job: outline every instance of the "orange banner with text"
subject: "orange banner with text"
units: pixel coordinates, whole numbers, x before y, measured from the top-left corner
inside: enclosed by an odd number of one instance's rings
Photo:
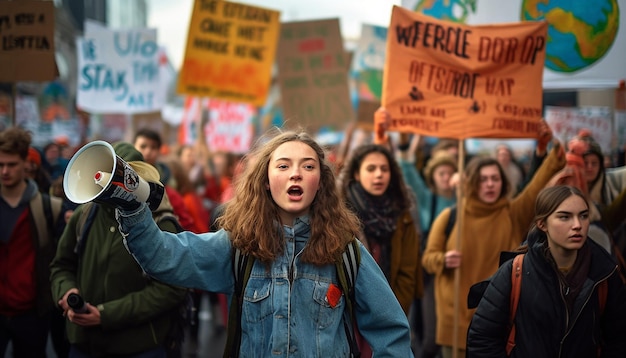
[[[186,50],[177,88],[178,93],[202,97],[217,98],[237,102],[243,102],[258,106],[265,105],[271,81],[271,72],[274,61],[278,39],[280,12],[273,10],[220,0],[195,0],[189,28]]]
[[[392,117],[390,131],[411,132],[430,136],[462,139],[469,138],[535,138],[542,115],[542,83],[545,55],[547,22],[527,22],[473,26],[440,20],[394,6],[388,32],[382,99],[382,104]]]

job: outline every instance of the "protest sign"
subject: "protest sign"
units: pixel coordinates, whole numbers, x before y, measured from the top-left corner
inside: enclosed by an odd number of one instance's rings
[[[598,0],[591,3],[585,0],[559,1],[496,0],[464,1],[433,0],[401,0],[402,7],[441,19],[451,20],[472,25],[544,20],[548,22],[548,34],[546,40],[546,56],[543,79],[543,89],[568,90],[615,88],[620,79],[626,78],[626,68],[623,64],[626,51],[626,26],[623,26],[623,12],[626,7],[626,0]]]
[[[357,124],[361,129],[366,130],[373,130],[373,123],[374,113],[379,109],[381,105],[380,101],[359,100],[357,110]]]
[[[184,103],[182,116],[178,131],[178,143],[182,145],[194,144],[198,140],[199,134],[199,130],[201,127],[202,115],[203,109],[207,107],[208,103],[206,98],[187,96]]]
[[[363,24],[360,37],[355,50],[352,62],[352,70],[357,82],[357,94],[360,99],[372,101],[377,100],[379,101],[381,97],[383,72],[385,60],[385,54],[388,28],[374,25]]]
[[[562,143],[566,143],[576,135],[582,129],[587,129],[591,132],[593,137],[601,147],[604,153],[611,153],[612,126],[613,116],[610,107],[597,107],[593,106],[577,107],[561,107],[547,106],[545,112],[545,119],[552,130],[555,137],[559,139]]]
[[[413,132],[436,137],[446,137],[462,139],[475,137],[494,138],[535,138],[542,115],[542,80],[547,24],[543,22],[530,22],[495,25],[471,26],[440,20],[394,6],[388,33],[382,100],[383,105],[392,116],[390,131]]]
[[[616,110],[614,116],[614,129],[615,141],[616,147],[622,149],[622,150],[626,149],[626,110]]]
[[[96,115],[90,124],[93,136],[96,138],[112,143],[118,141],[126,140],[126,134],[131,127],[130,122],[130,117],[125,114],[113,113],[115,114],[106,114]]]
[[[41,121],[41,116],[39,111],[39,107],[37,97],[28,95],[18,95],[15,100],[16,118],[16,125],[22,127],[30,129],[34,129]]]
[[[249,103],[260,107],[265,103],[271,80],[271,72],[275,56],[278,33],[280,25],[278,11],[225,1],[213,0],[196,0],[190,22],[185,55],[178,83],[177,91],[182,94],[223,99],[232,101]]]
[[[156,29],[98,30],[93,29],[83,38],[77,38],[78,70],[79,74],[78,81],[77,105],[82,110],[94,113],[135,113],[150,112],[160,110],[164,102],[163,93],[160,89],[159,70],[159,50],[156,40]]]
[[[207,146],[212,152],[219,151],[224,151],[243,154],[249,151],[254,135],[252,120],[255,114],[255,109],[252,105],[211,99],[209,102],[209,119],[204,128],[205,138]]]
[[[0,6],[0,35],[1,39],[0,54],[0,82],[35,81],[49,81],[58,76],[55,59],[54,32],[54,3],[50,1],[1,1]]]
[[[12,93],[13,86],[8,83],[0,83],[0,131],[4,130],[14,124],[14,101]]]
[[[348,84],[348,66],[346,62],[348,58],[344,49],[338,19],[320,20],[283,23],[281,30],[277,59],[278,65],[278,80],[280,88],[285,121],[285,125],[289,127],[303,127],[313,132],[326,125],[342,129],[344,124],[354,119],[354,113],[351,103]]]

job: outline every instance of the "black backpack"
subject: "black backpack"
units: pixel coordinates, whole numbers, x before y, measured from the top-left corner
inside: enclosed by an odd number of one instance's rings
[[[233,249],[233,271],[235,279],[235,289],[230,306],[228,325],[228,335],[223,357],[228,357],[232,358],[239,357],[239,350],[241,342],[241,319],[243,300],[243,291],[246,286],[254,264],[254,257],[244,254],[238,249]],[[360,252],[358,239],[354,238],[346,247],[343,253],[341,262],[336,262],[335,265],[341,290],[346,298],[346,308],[350,317],[351,326],[346,321],[344,328],[350,347],[351,357],[356,358],[360,357],[360,353],[357,342],[355,333],[356,327],[354,309],[354,285],[360,262]]]

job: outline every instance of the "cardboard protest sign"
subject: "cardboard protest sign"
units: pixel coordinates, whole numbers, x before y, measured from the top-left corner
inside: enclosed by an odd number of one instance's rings
[[[374,129],[373,123],[374,113],[379,109],[381,105],[380,101],[359,100],[357,110],[357,124],[361,129],[370,131]]]
[[[346,62],[348,58],[344,49],[338,19],[320,20],[283,23],[281,30],[277,59],[278,65],[278,80],[280,88],[285,121],[285,125],[289,127],[302,127],[312,132],[327,125],[339,128],[354,118],[354,113],[351,103],[348,82],[348,66]]]
[[[576,135],[582,129],[589,129],[593,137],[601,147],[604,153],[611,153],[612,128],[613,114],[609,107],[595,107],[590,106],[580,107],[559,107],[547,106],[545,112],[545,119],[552,130],[555,137],[559,139],[562,143],[566,143]]]
[[[78,70],[77,103],[78,107],[85,111],[95,113],[134,113],[151,112],[160,110],[164,102],[164,92],[160,90],[159,69],[159,50],[156,40],[156,29],[130,29],[128,30],[92,30],[83,38],[77,38]]]
[[[206,144],[210,151],[224,151],[243,154],[249,151],[254,135],[254,129],[252,124],[252,120],[255,114],[255,109],[252,105],[211,99],[209,102],[209,119],[204,129]]]
[[[390,113],[392,121],[390,130],[395,131],[420,133],[427,136],[456,138],[460,139],[476,137],[509,138],[531,138],[537,136],[537,128],[542,116],[542,80],[547,24],[543,22],[529,22],[494,25],[471,26],[440,20],[394,6],[388,33],[382,104]]]
[[[185,54],[177,89],[178,93],[197,96],[217,98],[261,106],[265,103],[271,80],[271,72],[275,57],[279,27],[279,11],[219,0],[195,0],[189,29]]]
[[[0,82],[35,81],[51,81],[58,76],[55,59],[54,32],[54,3],[50,1],[0,1]]]

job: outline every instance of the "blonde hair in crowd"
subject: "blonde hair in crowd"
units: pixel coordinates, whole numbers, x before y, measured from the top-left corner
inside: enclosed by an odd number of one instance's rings
[[[235,193],[233,199],[225,204],[224,214],[218,220],[218,225],[229,232],[233,246],[263,262],[268,263],[274,260],[283,253],[285,242],[279,216],[279,209],[267,187],[269,183],[268,174],[269,162],[275,150],[282,144],[293,141],[299,141],[311,147],[317,154],[320,167],[320,181],[319,188],[309,210],[310,237],[301,257],[302,261],[318,265],[334,263],[340,259],[346,245],[360,230],[359,220],[347,207],[339,195],[333,171],[326,159],[324,150],[314,139],[305,132],[288,131],[279,134],[250,152],[246,157],[247,164],[242,175],[235,182]]]

